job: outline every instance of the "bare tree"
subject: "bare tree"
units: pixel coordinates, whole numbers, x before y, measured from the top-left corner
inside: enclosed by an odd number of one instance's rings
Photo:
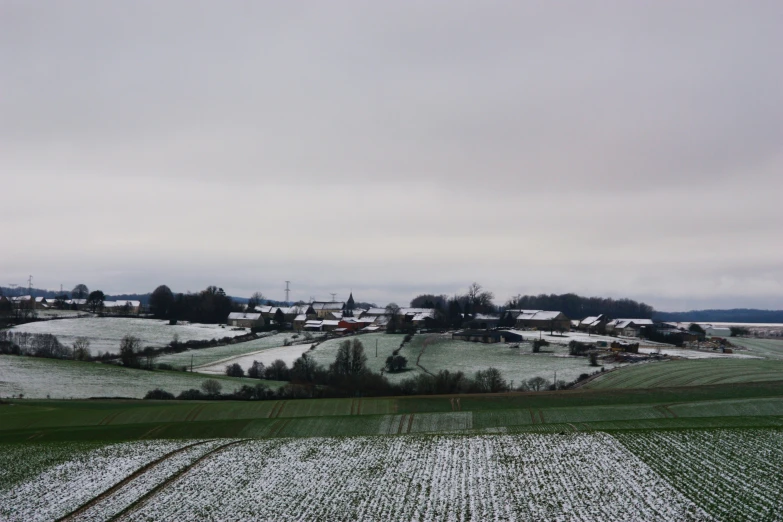
[[[473,282],[470,286],[466,295],[467,299],[471,306],[474,313],[483,313],[491,311],[494,307],[493,301],[494,295],[492,292],[484,290],[482,286],[476,282]]]
[[[72,299],[86,299],[89,294],[89,290],[87,286],[83,284],[77,284],[71,292]]]
[[[89,348],[90,342],[88,338],[84,337],[77,337],[72,344],[73,357],[75,360],[86,361],[91,357],[91,353]]]
[[[120,358],[123,365],[127,367],[139,367],[138,355],[141,349],[141,339],[131,335],[127,335],[122,338],[120,345]]]
[[[201,388],[204,393],[209,396],[217,396],[222,389],[222,384],[218,381],[213,379],[209,379],[201,383]]]
[[[395,333],[399,329],[400,315],[400,308],[397,304],[392,302],[388,304],[385,308],[385,314],[388,318],[387,328],[387,332],[391,333]]]
[[[542,377],[538,376],[532,378],[527,381],[527,384],[532,391],[537,391],[546,390],[550,385],[550,381]]]
[[[482,392],[495,393],[509,390],[509,385],[502,376],[501,372],[497,368],[490,367],[490,368],[476,372],[474,379],[478,388]]]
[[[255,309],[255,307],[261,305],[266,298],[260,291],[255,291],[252,295],[248,301],[247,309],[251,311]]]

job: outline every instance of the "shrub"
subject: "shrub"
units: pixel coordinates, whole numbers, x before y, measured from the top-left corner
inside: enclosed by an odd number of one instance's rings
[[[184,400],[196,400],[204,398],[202,392],[197,389],[191,389],[181,392],[177,397],[177,399]]]
[[[539,353],[541,347],[549,346],[550,344],[547,340],[543,339],[533,340],[532,349],[533,353]]]
[[[171,393],[166,391],[159,388],[149,391],[144,397],[145,400],[172,400],[176,397]]]
[[[225,372],[227,376],[232,377],[244,377],[245,373],[243,369],[238,363],[234,363],[226,366]]]
[[[208,379],[201,384],[201,388],[204,393],[209,396],[217,396],[222,389],[222,385],[219,381],[212,379]]]
[[[396,372],[403,371],[407,366],[407,360],[404,356],[398,355],[392,355],[386,358],[386,367],[387,371],[392,372]]]

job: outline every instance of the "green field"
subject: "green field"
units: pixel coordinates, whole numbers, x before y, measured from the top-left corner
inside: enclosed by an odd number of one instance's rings
[[[748,349],[748,353],[769,359],[783,360],[783,339],[762,339],[738,337],[733,337],[728,339],[731,343]]]
[[[188,389],[199,387],[203,381],[209,378],[215,378],[223,384],[224,392],[232,391],[244,384],[255,385],[259,380],[230,378],[222,376],[207,376],[185,372],[171,371],[149,371],[125,368],[120,366],[99,363],[0,355],[0,397],[18,396],[20,393],[29,398],[44,398],[48,397],[60,399],[72,398],[79,399],[94,397],[118,397],[141,398],[150,390],[160,388],[175,394]],[[274,381],[260,381],[272,388],[277,388],[282,384]]]
[[[652,388],[740,383],[783,380],[783,361],[760,359],[705,359],[701,360],[680,360],[660,362],[641,363],[602,375],[586,384],[584,388],[593,389],[628,388]]]
[[[619,389],[477,395],[339,399],[283,400],[253,402],[147,401],[13,401],[12,405],[0,406],[0,441],[45,440],[120,440],[158,438],[269,437],[335,436],[451,432],[567,431],[738,426],[783,426],[783,382],[744,383],[744,384],[653,389]]]

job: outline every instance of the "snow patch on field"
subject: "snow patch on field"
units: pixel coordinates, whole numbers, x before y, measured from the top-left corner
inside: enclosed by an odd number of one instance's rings
[[[224,360],[197,368],[193,370],[200,373],[211,374],[224,375],[226,366],[235,364],[239,364],[246,372],[252,365],[254,361],[258,361],[267,366],[278,359],[282,360],[290,367],[293,365],[294,361],[309,350],[312,344],[301,344],[267,349],[236,357],[223,359]]]
[[[387,521],[432,520],[708,520],[712,519],[606,433],[580,434],[560,435],[519,435],[410,437],[334,438],[258,441],[234,446],[206,459],[159,492],[153,499],[128,514],[123,520],[383,520]]]
[[[115,516],[174,475],[211,451],[230,442],[230,440],[218,440],[197,444],[160,462],[123,486],[73,518],[76,521],[103,521],[108,520]]]
[[[704,351],[680,348],[666,346],[660,348],[660,355],[664,355],[674,357],[680,357],[686,359],[712,359],[716,358],[739,359],[761,359],[762,357],[752,355],[736,353],[728,354],[716,351]],[[648,354],[654,354],[658,352],[655,348],[643,347],[639,347],[639,353]]]
[[[69,513],[117,483],[143,466],[172,451],[187,444],[182,441],[146,441],[114,444],[100,448],[48,469],[36,477],[17,485],[8,491],[0,492],[0,520],[27,521],[31,522],[57,519]]]
[[[148,319],[102,317],[87,317],[83,318],[33,322],[14,327],[11,331],[55,335],[62,344],[70,345],[78,337],[87,337],[90,341],[90,349],[93,354],[100,352],[119,353],[120,340],[126,335],[132,335],[141,339],[143,346],[163,347],[169,344],[176,334],[180,341],[220,339],[226,337],[234,337],[247,334],[249,330],[236,330],[227,327],[222,328],[218,325],[197,323],[169,325],[167,321]]]

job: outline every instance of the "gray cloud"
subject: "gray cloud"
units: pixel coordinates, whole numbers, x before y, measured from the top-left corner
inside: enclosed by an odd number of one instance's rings
[[[403,302],[419,291],[455,292],[477,279],[504,300],[517,293],[573,291],[640,298],[660,307],[739,306],[783,307],[783,251],[780,240],[783,152],[783,9],[779,2],[596,2],[342,2],[295,4],[252,2],[72,2],[44,6],[8,0],[0,4],[0,167],[7,241],[14,254],[0,256],[0,270],[10,283],[34,272],[40,284],[55,287],[83,280],[110,291],[145,291],[164,281],[182,291],[217,283],[240,295],[259,289],[279,298],[283,279],[296,280],[296,298],[358,289],[360,299]]]

